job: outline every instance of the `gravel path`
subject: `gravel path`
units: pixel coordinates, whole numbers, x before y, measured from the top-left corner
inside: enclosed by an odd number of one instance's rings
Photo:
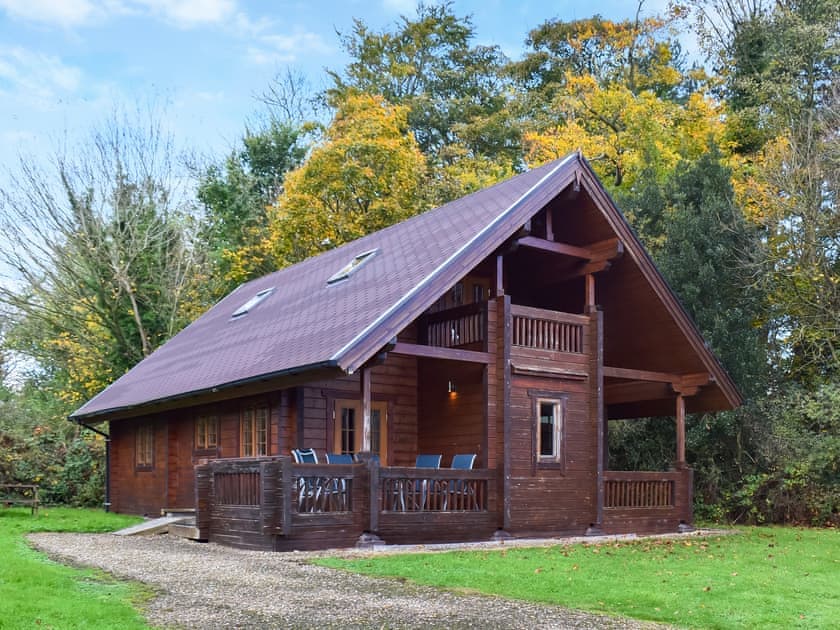
[[[73,564],[98,567],[119,577],[135,579],[154,587],[161,594],[146,607],[145,614],[151,624],[169,628],[476,628],[652,628],[660,626],[500,598],[457,594],[394,580],[365,577],[307,564],[313,553],[277,553],[244,551],[211,544],[201,544],[169,536],[119,537],[108,534],[30,534],[30,542],[53,558]]]

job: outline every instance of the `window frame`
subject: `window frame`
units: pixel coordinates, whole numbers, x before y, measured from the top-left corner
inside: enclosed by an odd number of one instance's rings
[[[344,452],[342,439],[343,427],[342,419],[338,411],[339,407],[353,408],[357,425],[361,425],[361,399],[352,397],[348,397],[346,393],[338,394],[337,396],[328,396],[328,406],[332,418],[327,428],[329,433],[328,442],[331,446],[331,452],[340,453]],[[379,411],[379,455],[381,465],[387,465],[390,453],[390,440],[389,423],[391,406],[390,401],[382,399],[373,399],[371,403],[371,412]],[[361,426],[355,426],[353,432],[354,444],[352,454],[360,451],[362,435]],[[372,431],[372,441],[374,436]]]
[[[219,446],[219,417],[215,414],[200,414],[195,418],[194,427],[194,451],[201,453],[214,453],[218,452]],[[209,430],[211,426],[214,440],[212,444],[209,441],[210,432]]]
[[[134,456],[135,470],[140,471],[150,471],[154,469],[155,455],[155,429],[153,423],[147,423],[138,424],[135,429],[135,451]]]
[[[532,400],[531,412],[532,434],[532,454],[535,473],[537,469],[553,469],[565,472],[566,458],[565,454],[567,441],[566,434],[568,394],[550,391],[537,391],[529,390],[528,394]],[[553,404],[554,427],[553,431],[554,455],[541,455],[541,407],[543,403]]]
[[[266,404],[256,404],[243,408],[240,412],[239,435],[239,451],[240,457],[249,458],[265,457],[269,455],[270,449],[270,406]],[[264,413],[264,426],[260,427],[258,422],[260,413]],[[260,442],[260,432],[265,437]],[[263,447],[262,453],[260,447]]]

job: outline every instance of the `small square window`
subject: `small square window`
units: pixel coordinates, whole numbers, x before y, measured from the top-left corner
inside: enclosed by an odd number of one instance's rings
[[[214,415],[208,415],[206,416],[200,416],[196,418],[195,427],[195,450],[205,450],[216,449],[218,446],[218,417]]]

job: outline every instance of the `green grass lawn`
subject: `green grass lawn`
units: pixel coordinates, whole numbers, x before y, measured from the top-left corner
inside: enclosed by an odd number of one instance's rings
[[[627,541],[593,545],[556,546],[541,548],[511,548],[504,550],[379,556],[348,560],[332,558],[318,559],[319,564],[373,575],[407,578],[416,582],[459,591],[478,592],[695,628],[837,628],[840,623],[840,531],[785,528],[743,528],[738,535],[675,539]]]
[[[152,595],[147,589],[138,584],[117,581],[101,571],[75,569],[52,562],[45,555],[31,549],[24,537],[28,532],[107,532],[138,522],[137,518],[104,513],[100,511],[65,508],[43,508],[33,517],[27,508],[0,508],[0,628],[45,628],[68,629],[77,628],[128,629],[148,627],[133,604],[138,604]]]

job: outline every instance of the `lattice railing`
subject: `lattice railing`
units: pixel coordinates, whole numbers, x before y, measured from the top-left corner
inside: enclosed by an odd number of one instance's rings
[[[441,512],[486,511],[488,507],[488,498],[489,482],[493,477],[491,471],[477,470],[464,471],[448,469],[435,469],[383,468],[380,473],[380,498],[382,510],[392,512],[413,512],[430,511]]]
[[[319,513],[352,512],[352,492],[353,478],[346,475],[329,476],[325,475],[305,475],[295,474],[293,485],[296,495],[292,503],[292,509],[299,513]]]

